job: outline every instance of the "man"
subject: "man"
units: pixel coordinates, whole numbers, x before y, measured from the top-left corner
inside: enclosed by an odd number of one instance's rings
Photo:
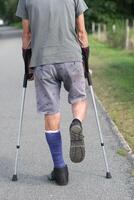
[[[45,136],[50,149],[54,165],[54,169],[49,177],[50,180],[55,180],[56,183],[60,185],[66,185],[68,182],[68,168],[63,158],[62,149],[62,142],[60,130],[60,93],[61,83],[63,82],[65,88],[68,92],[68,101],[72,106],[73,120],[70,126],[70,159],[76,163],[80,162],[84,159],[85,155],[84,137],[82,131],[82,122],[84,118],[87,107],[84,72],[83,68],[81,48],[86,49],[88,46],[88,37],[85,28],[83,12],[88,8],[83,0],[19,0],[16,15],[22,19],[23,32],[22,39],[22,48],[24,49],[28,48],[30,40],[31,42],[32,56],[30,65],[34,70],[35,87],[36,91],[37,107],[38,112],[44,113]]]

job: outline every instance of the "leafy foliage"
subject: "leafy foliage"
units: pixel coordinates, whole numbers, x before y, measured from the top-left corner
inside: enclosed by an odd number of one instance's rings
[[[85,0],[89,8],[88,12],[87,10],[87,15],[90,20],[97,22],[104,22],[106,23],[110,21],[119,18],[117,19],[126,18],[133,18],[134,16],[134,1],[132,0],[97,0],[92,0],[94,1],[89,0]]]
[[[97,22],[104,22],[106,23],[112,20],[119,18],[130,18],[134,17],[134,1],[132,0],[85,0],[89,8],[89,9],[86,13],[86,24],[89,24],[89,20],[92,21],[90,20]],[[0,18],[2,18],[8,22],[9,23],[17,21],[17,18],[15,17],[15,13],[18,0],[0,0]]]
[[[3,20],[7,23],[9,23],[17,21],[17,19],[15,15],[16,8],[17,4],[17,0],[0,0],[0,18],[5,19]]]
[[[5,1],[1,0],[0,1],[0,17],[3,17],[5,12]]]

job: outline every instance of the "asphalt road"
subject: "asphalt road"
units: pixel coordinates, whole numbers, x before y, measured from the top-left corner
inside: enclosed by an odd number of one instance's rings
[[[7,26],[0,26],[0,39],[9,38],[13,38],[20,37],[22,33],[22,30],[17,29],[13,27]]]
[[[106,115],[100,106],[97,104],[101,124],[109,162],[110,169],[113,177],[112,179],[105,179],[105,167],[97,129],[96,127],[93,107],[92,106],[91,99],[88,89],[89,107],[87,117],[84,123],[84,131],[86,146],[86,159],[80,164],[72,164],[69,158],[69,136],[68,129],[72,118],[70,106],[67,102],[67,94],[63,89],[61,93],[61,105],[62,121],[61,126],[62,132],[64,156],[69,168],[70,176],[69,185],[61,187],[49,182],[46,175],[52,170],[52,163],[48,147],[44,138],[43,117],[36,112],[34,82],[29,82],[26,97],[25,111],[24,116],[23,131],[21,141],[21,147],[19,163],[18,182],[12,182],[11,180],[14,170],[14,163],[16,150],[15,148],[18,129],[20,108],[22,91],[23,69],[23,61],[21,57],[21,42],[19,38],[17,39],[12,39],[0,40],[0,200],[72,200],[134,200],[134,179],[131,175],[132,166],[127,159],[118,155],[117,151],[120,147],[120,143],[117,137],[113,132],[110,124],[107,119]]]

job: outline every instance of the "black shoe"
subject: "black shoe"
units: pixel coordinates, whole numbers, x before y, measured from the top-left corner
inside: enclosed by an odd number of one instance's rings
[[[77,119],[74,119],[71,124],[70,127],[70,144],[71,142],[70,147],[70,158],[72,162],[77,163],[83,161],[83,160],[85,156],[85,150],[84,137],[82,133],[82,126],[81,122]]]
[[[59,185],[63,186],[68,184],[69,174],[67,165],[64,166],[66,167],[60,168],[54,168],[54,169],[50,175],[49,174],[48,178],[50,181],[54,181]]]

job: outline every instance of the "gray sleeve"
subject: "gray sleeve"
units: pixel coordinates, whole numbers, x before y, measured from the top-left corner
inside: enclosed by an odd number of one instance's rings
[[[26,1],[24,0],[19,0],[17,8],[16,15],[17,16],[23,19],[28,19],[28,14],[26,6]]]
[[[75,0],[75,7],[76,17],[77,17],[86,11],[88,8],[84,0]]]

